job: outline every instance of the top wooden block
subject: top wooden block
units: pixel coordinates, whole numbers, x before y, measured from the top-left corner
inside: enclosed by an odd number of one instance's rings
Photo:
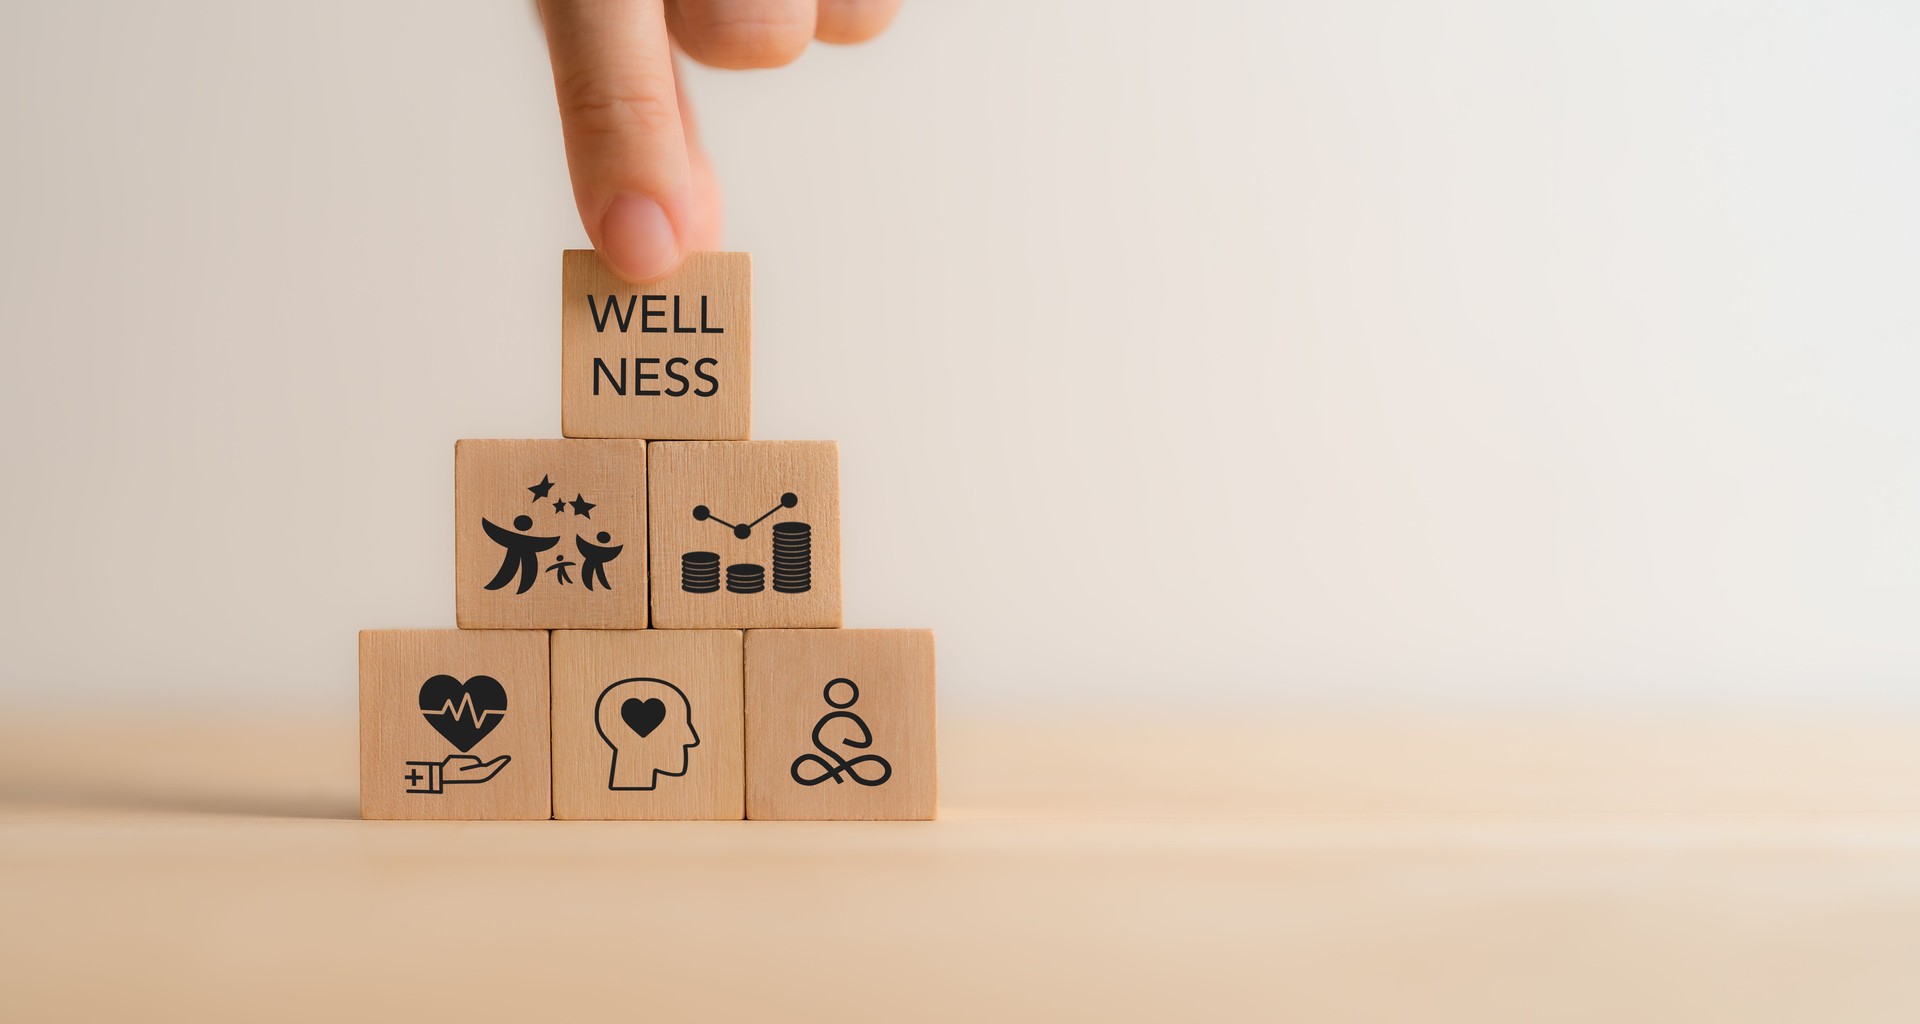
[[[739,440],[751,436],[751,261],[747,253],[697,253],[689,255],[675,275],[643,285],[629,284],[609,270],[592,250],[566,250],[562,257],[562,433],[567,437],[666,440]]]

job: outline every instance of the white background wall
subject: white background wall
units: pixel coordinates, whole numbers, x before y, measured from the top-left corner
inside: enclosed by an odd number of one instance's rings
[[[1893,2],[1223,0],[1187,17],[1160,3],[912,0],[880,45],[813,52],[784,72],[690,75],[730,202],[729,244],[756,253],[758,436],[842,440],[848,624],[937,626],[948,709],[977,712],[1024,703],[1503,702],[1914,703],[1920,671],[1920,328],[1920,7]],[[410,2],[12,4],[0,42],[0,371],[1,698],[17,702],[351,708],[356,628],[452,624],[451,449],[454,438],[558,434],[557,254],[583,242],[568,192],[543,47],[528,5]]]

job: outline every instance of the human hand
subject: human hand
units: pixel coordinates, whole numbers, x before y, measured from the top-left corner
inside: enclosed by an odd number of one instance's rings
[[[549,47],[576,204],[589,238],[611,270],[633,281],[649,280],[671,272],[686,252],[718,248],[720,237],[720,202],[715,174],[698,140],[690,108],[676,79],[674,45],[702,64],[724,68],[772,68],[792,62],[814,38],[831,43],[859,43],[880,33],[895,14],[900,0],[538,0]]]
[[[474,755],[454,754],[438,762],[424,761],[406,761],[409,771],[405,778],[410,784],[408,793],[438,794],[447,785],[484,783],[496,775],[510,760],[510,755],[501,755],[486,762]]]

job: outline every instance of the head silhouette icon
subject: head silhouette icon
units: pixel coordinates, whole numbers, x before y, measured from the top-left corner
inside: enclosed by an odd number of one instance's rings
[[[653,790],[659,776],[683,776],[688,768],[688,751],[701,742],[691,723],[690,703],[682,691],[669,682],[651,678],[635,678],[618,681],[604,690],[598,699],[595,711],[597,731],[613,751],[609,782],[609,790]]]

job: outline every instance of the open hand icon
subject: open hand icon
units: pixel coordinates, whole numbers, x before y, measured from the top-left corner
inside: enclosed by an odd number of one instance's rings
[[[402,778],[409,783],[408,793],[439,794],[446,785],[485,783],[494,777],[511,760],[508,754],[485,761],[474,755],[454,754],[439,762],[423,761],[406,761],[409,772]]]

